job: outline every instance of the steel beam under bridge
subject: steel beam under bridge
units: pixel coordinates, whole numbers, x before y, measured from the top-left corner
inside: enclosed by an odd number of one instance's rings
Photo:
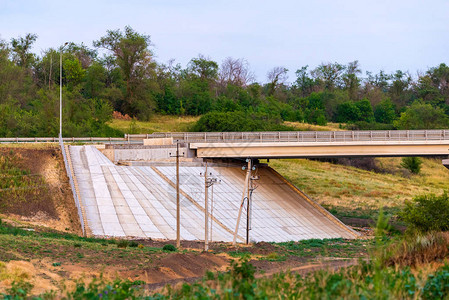
[[[341,142],[270,142],[266,143],[256,142],[224,143],[190,143],[190,149],[196,149],[197,157],[206,158],[243,158],[247,157],[260,158],[296,158],[329,157],[356,157],[379,156],[424,156],[449,155],[449,140],[433,140],[429,141],[373,141]]]

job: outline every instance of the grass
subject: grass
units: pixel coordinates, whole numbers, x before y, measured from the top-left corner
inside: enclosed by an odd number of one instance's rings
[[[312,198],[335,214],[339,217],[353,217],[374,218],[379,208],[383,207],[387,214],[393,214],[403,205],[405,200],[411,200],[414,196],[426,193],[440,194],[445,190],[449,190],[448,172],[439,159],[424,158],[422,170],[420,175],[411,175],[404,177],[400,164],[401,158],[376,158],[378,164],[388,171],[388,175],[363,170],[353,167],[302,159],[292,160],[270,160],[269,165],[276,170]]]
[[[108,125],[125,133],[129,133],[142,134],[150,134],[154,132],[182,132],[189,131],[191,127],[196,123],[200,117],[188,116],[180,116],[158,115],[154,115],[150,121],[146,122],[140,121],[136,121],[134,125],[131,123],[134,121],[125,120],[121,120],[115,119],[109,122]]]
[[[33,211],[41,210],[53,215],[55,214],[54,208],[43,204],[42,200],[50,197],[49,189],[44,177],[39,174],[33,174],[30,170],[23,166],[22,160],[20,156],[16,155],[15,151],[11,149],[0,148],[0,200],[0,213],[7,212],[29,214]]]
[[[161,248],[147,247],[122,247],[121,242],[131,243],[123,240],[119,241],[111,239],[90,238],[82,237],[72,234],[65,234],[49,231],[31,231],[1,223],[0,224],[0,261],[10,261],[18,258],[25,259],[50,259],[61,264],[77,262],[92,263],[96,263],[100,262],[107,265],[122,264],[125,266],[129,263],[134,263],[138,265],[142,262],[148,261],[148,254],[166,253]],[[125,257],[126,261],[120,262]]]
[[[301,241],[293,241],[275,244],[285,251],[280,251],[285,255],[291,255],[299,257],[313,258],[322,257],[347,258],[362,257],[366,256],[370,249],[374,244],[373,239],[367,240],[362,239],[352,240],[347,240],[340,238],[336,238],[334,239],[313,239]]]
[[[333,123],[326,123],[328,124],[323,126],[321,125],[316,125],[307,123],[297,122],[290,122],[286,121],[285,123],[284,121],[284,125],[289,126],[301,131],[338,131],[345,130],[344,127],[345,124]]]

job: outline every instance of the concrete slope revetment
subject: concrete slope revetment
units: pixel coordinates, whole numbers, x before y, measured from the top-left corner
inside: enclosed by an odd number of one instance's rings
[[[70,153],[89,232],[94,236],[105,237],[133,237],[172,240],[176,238],[176,165],[150,166],[120,166],[114,164],[93,146],[69,146]],[[348,228],[269,167],[263,166],[257,169],[258,178],[257,186],[252,195],[252,209],[250,215],[250,240],[257,242],[262,241],[279,242],[317,238],[355,238],[358,234]],[[214,165],[207,170],[221,181],[209,189],[210,227],[212,241],[232,242],[244,186],[245,172],[240,167],[218,166]],[[197,164],[182,163],[180,169],[181,240],[204,240],[205,198],[204,177],[200,175],[205,169]],[[246,209],[244,209],[241,218],[237,241],[244,242],[246,235]]]

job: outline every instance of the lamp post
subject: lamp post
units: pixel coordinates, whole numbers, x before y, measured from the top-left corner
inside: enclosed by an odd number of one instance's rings
[[[68,43],[69,42],[65,42],[64,46],[61,48],[60,57],[60,124],[59,133],[59,137],[62,138],[62,60],[63,50]]]

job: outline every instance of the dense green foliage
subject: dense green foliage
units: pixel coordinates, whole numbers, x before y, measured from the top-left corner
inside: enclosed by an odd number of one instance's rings
[[[344,65],[339,63],[323,63],[310,70],[305,66],[297,69],[295,78],[288,82],[287,69],[279,65],[268,72],[265,83],[256,83],[248,63],[243,59],[227,58],[220,64],[202,55],[192,59],[185,68],[171,60],[167,63],[156,62],[152,50],[150,36],[138,33],[129,26],[123,30],[108,30],[104,36],[93,42],[94,48],[70,43],[65,47],[45,49],[40,57],[32,53],[32,46],[38,37],[34,33],[13,39],[8,43],[0,40],[0,136],[56,136],[59,131],[59,87],[61,74],[63,87],[63,135],[68,136],[114,136],[123,134],[105,125],[114,110],[143,121],[150,119],[153,113],[176,115],[201,115],[213,112],[224,114],[213,116],[221,120],[213,127],[204,124],[212,121],[210,115],[198,125],[198,130],[219,130],[223,121],[231,122],[230,127],[236,126],[235,117],[226,117],[234,113],[245,120],[255,118],[254,123],[235,129],[240,130],[276,130],[281,121],[297,121],[323,125],[327,122],[351,123],[350,129],[416,129],[445,128],[449,127],[449,67],[443,63],[426,71],[415,79],[400,70],[390,74],[381,71],[377,74],[368,73],[364,76],[357,60]],[[62,54],[63,72],[59,73],[59,60]],[[257,120],[264,119],[271,120],[267,126]],[[99,55],[98,49],[104,51],[104,55]]]
[[[448,297],[449,293],[449,266],[445,265],[444,267],[439,270],[434,274],[429,275],[429,277],[422,291],[422,295],[423,299],[443,299]]]
[[[399,215],[401,220],[407,224],[410,230],[415,230],[419,232],[442,231],[449,231],[449,198],[447,193],[444,193],[439,196],[433,194],[427,195],[417,196],[411,202],[406,202],[405,206]]]
[[[248,114],[241,112],[211,112],[202,116],[192,129],[192,131],[208,132],[227,132],[250,131],[283,131],[291,129],[291,128],[280,124],[280,119],[271,118],[267,115],[258,113]]]
[[[402,159],[401,166],[407,169],[412,173],[415,174],[419,174],[421,169],[422,164],[422,160],[418,157],[403,157]]]

